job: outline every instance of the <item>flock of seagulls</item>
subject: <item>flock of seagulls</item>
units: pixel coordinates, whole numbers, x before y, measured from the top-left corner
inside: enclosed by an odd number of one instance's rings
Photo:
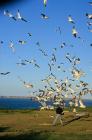
[[[46,57],[48,69],[49,71],[49,75],[48,75],[39,81],[42,83],[43,87],[42,89],[39,89],[35,91],[35,85],[31,83],[25,81],[20,78],[20,76],[18,76],[18,80],[22,83],[24,87],[28,89],[32,89],[32,93],[35,93],[34,98],[34,100],[36,100],[40,102],[42,107],[45,108],[53,108],[53,106],[46,105],[49,100],[53,102],[53,105],[57,105],[58,104],[62,101],[62,102],[67,98],[71,97],[71,102],[73,102],[77,108],[77,106],[84,108],[86,107],[83,102],[81,97],[89,93],[92,94],[92,90],[87,82],[81,80],[81,77],[83,77],[87,74],[77,66],[81,63],[81,59],[80,58],[76,56],[72,56],[70,53],[66,53],[64,59],[66,60],[63,62],[59,62],[58,64],[58,58],[56,54],[58,50],[59,49],[63,49],[67,46],[69,46],[65,41],[61,43],[60,48],[53,48],[53,49],[50,56],[48,52],[41,47],[41,45],[39,41],[35,43],[37,47],[39,52],[45,57]],[[18,67],[19,66],[25,66],[29,64],[30,64],[36,68],[41,69],[41,67],[40,65],[35,58],[33,59],[21,59],[19,56],[19,62],[16,63]],[[15,21],[16,21],[20,20],[25,22],[25,23],[29,22],[22,16],[18,8],[16,15],[14,15],[10,12],[8,10],[4,10],[4,16],[6,16],[13,19]],[[72,25],[72,29],[71,33],[73,37],[77,39],[77,38],[82,39],[79,35],[79,33],[77,30],[75,21],[71,15],[69,15],[68,18],[68,22]],[[92,24],[91,20],[92,18],[92,14],[90,14],[86,13],[85,15],[89,21],[87,21],[88,31],[92,32],[92,28],[91,30],[90,27]],[[56,72],[59,71],[61,72],[59,73],[65,73],[66,77],[60,79],[56,76]],[[13,51],[11,52],[15,53],[15,46],[12,40],[9,43],[9,48]],[[27,41],[23,40],[18,40],[19,45],[23,45],[27,44]],[[42,11],[41,16],[41,18],[44,19],[48,19],[49,17],[45,14]],[[61,36],[62,32],[62,31],[60,26],[58,26],[56,30]],[[12,72],[1,72],[0,75],[4,75],[3,76],[10,74]],[[47,0],[43,0],[43,4],[46,9],[47,7]],[[67,62],[70,66],[70,69],[66,68],[66,64]],[[31,37],[32,35],[32,33],[28,32],[28,36]],[[67,77],[67,72],[70,73],[70,78],[68,75]],[[3,44],[4,42],[5,41],[1,41],[0,44]],[[89,2],[90,5],[92,5],[92,2]],[[33,95],[29,96],[33,98]],[[74,45],[69,45],[72,46]]]
[[[21,16],[21,14],[18,8],[16,15],[15,17],[11,12],[7,11],[9,10],[4,10],[4,15],[10,18],[11,18],[16,21],[19,20],[23,20],[21,21],[27,22],[27,20]]]

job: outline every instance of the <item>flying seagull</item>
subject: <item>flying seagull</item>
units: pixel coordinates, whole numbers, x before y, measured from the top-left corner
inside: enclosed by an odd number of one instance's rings
[[[48,56],[46,52],[44,50],[40,49],[38,50],[41,51],[44,56]]]
[[[40,43],[38,42],[36,42],[36,44],[39,48],[40,47]]]
[[[15,50],[14,45],[12,41],[10,41],[9,48],[11,48],[14,54]]]
[[[92,2],[87,2],[91,5],[92,5]]]
[[[25,22],[27,22],[27,20],[22,17],[20,13],[19,8],[16,15],[16,19],[21,20]]]
[[[72,18],[70,14],[68,17],[68,21],[73,24],[75,24],[74,20]]]
[[[0,73],[2,75],[6,75],[10,73],[11,72],[7,72],[3,73],[4,72]]]
[[[30,83],[28,83],[20,79],[22,78],[18,77],[20,81],[24,84],[24,87],[29,88],[33,88],[33,85]]]
[[[60,47],[63,48],[67,45],[65,44],[67,43],[63,42]]]
[[[62,30],[61,32],[61,27],[59,25],[58,28],[57,27],[56,32],[59,32],[61,36]]]
[[[72,35],[76,38],[78,33],[75,27],[76,26],[73,26],[72,31]]]
[[[40,66],[36,63],[33,65],[38,68],[40,68]]]
[[[92,28],[91,30],[88,26],[88,31],[91,32],[92,32]]]
[[[30,33],[27,34],[31,37],[33,35]]]
[[[47,5],[47,0],[43,0],[45,8]]]
[[[92,22],[89,22],[88,20],[87,25],[90,26],[92,25]]]
[[[41,18],[43,19],[47,19],[50,18],[46,15],[42,13],[41,14]]]
[[[0,47],[2,47],[1,43],[2,44],[5,43],[1,40],[0,42]]]
[[[72,62],[73,61],[69,58],[70,54],[68,53],[67,52],[66,57],[69,61],[71,64]]]
[[[51,68],[52,69],[50,64],[48,62],[49,69],[51,72]]]
[[[5,11],[4,9],[4,15],[9,17],[10,18],[11,18],[16,21],[16,18],[12,15],[14,14],[12,14],[7,10]]]
[[[22,45],[26,44],[26,41],[22,40],[17,41]]]
[[[73,69],[72,72],[71,72],[73,77],[78,80],[82,75],[83,77],[85,73],[84,72],[77,69]]]
[[[86,15],[88,19],[92,19],[92,14],[90,14],[86,13]]]

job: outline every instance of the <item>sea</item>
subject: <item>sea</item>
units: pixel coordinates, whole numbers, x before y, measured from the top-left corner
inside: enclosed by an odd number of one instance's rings
[[[14,110],[21,109],[38,109],[42,106],[41,105],[38,101],[35,101],[29,98],[0,98],[0,109],[16,109]],[[88,100],[83,100],[84,104],[88,107],[92,107],[92,100],[90,100],[86,99]],[[66,106],[68,106],[68,100],[65,101]],[[48,102],[49,105],[52,103]]]

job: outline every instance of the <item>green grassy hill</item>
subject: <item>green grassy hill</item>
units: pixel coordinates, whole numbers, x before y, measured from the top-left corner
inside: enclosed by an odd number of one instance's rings
[[[61,126],[61,125],[58,121],[56,126],[52,126],[52,123],[54,119],[55,115],[55,111],[45,110],[38,111],[36,110],[0,110],[0,140],[61,140],[59,139],[68,140],[91,140],[92,138],[92,107],[84,109],[80,110],[79,108],[78,112],[84,111],[89,113],[89,117],[84,117],[77,120],[71,122],[64,126]],[[66,107],[63,117],[63,120],[64,122],[69,120],[73,118],[75,114],[71,112],[68,112]]]

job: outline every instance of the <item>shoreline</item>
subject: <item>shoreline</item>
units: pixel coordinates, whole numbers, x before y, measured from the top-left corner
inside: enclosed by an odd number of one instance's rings
[[[35,97],[27,96],[0,96],[0,99],[3,99],[1,98],[6,99],[4,98],[9,99],[35,99]],[[92,101],[92,99],[88,98],[90,99],[86,98],[88,99],[84,98],[82,99],[84,100],[88,100]],[[67,100],[71,100],[71,98],[66,98],[68,99],[64,99]]]

